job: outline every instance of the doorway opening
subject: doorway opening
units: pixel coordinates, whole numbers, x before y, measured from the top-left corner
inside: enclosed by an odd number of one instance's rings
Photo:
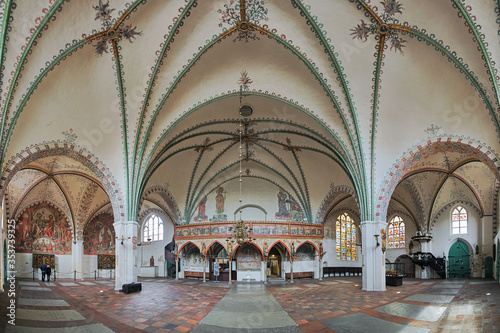
[[[269,252],[269,254],[267,264],[267,268],[266,273],[268,277],[273,278],[277,278],[281,277],[282,268],[282,257],[280,251],[278,251],[277,247],[273,247]]]

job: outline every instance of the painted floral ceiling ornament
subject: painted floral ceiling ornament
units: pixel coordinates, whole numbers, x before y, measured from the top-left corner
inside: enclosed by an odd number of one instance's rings
[[[399,31],[398,26],[394,23],[396,22],[395,17],[396,14],[402,14],[403,6],[398,0],[385,0],[380,3],[383,5],[383,13],[379,16],[374,12],[372,8],[366,5],[365,8],[373,18],[372,23],[367,23],[362,20],[360,24],[351,29],[352,33],[351,34],[353,39],[357,38],[364,42],[368,39],[369,35],[379,34],[390,41],[390,50],[398,51],[402,54],[404,54],[403,49],[407,40],[406,40],[399,36]]]
[[[250,88],[250,84],[254,83],[253,82],[248,75],[248,72],[246,71],[242,71],[239,79],[237,82],[237,84],[241,87],[239,88],[245,91],[246,91]]]
[[[210,138],[207,137],[203,142],[203,143],[195,148],[195,151],[201,154],[202,154],[206,151],[212,151],[213,149],[212,144]]]
[[[438,134],[440,130],[443,127],[438,126],[434,124],[430,124],[432,125],[423,131],[428,134],[434,135]]]
[[[221,16],[220,20],[219,27],[223,27],[224,24],[228,25],[232,27],[227,33],[238,29],[238,36],[232,41],[241,41],[248,42],[251,40],[257,40],[261,39],[256,34],[256,29],[266,33],[259,25],[261,21],[267,21],[268,9],[264,6],[269,0],[247,0],[249,1],[242,0],[238,1],[230,0],[229,4],[224,5],[224,8],[217,10],[218,14]]]
[[[105,3],[101,0],[99,0],[99,4],[96,6],[92,6],[96,11],[96,15],[95,20],[100,20],[102,27],[106,30],[99,32],[86,39],[90,42],[95,39],[99,39],[95,45],[95,51],[96,55],[101,56],[105,53],[108,53],[109,45],[117,42],[122,39],[127,39],[131,44],[136,38],[136,36],[141,36],[143,31],[137,32],[137,26],[127,25],[124,28],[120,27],[124,19],[128,15],[128,11],[118,19],[114,25],[111,14],[115,9],[113,8],[109,8],[109,0]]]
[[[75,140],[78,136],[74,133],[72,128],[68,129],[70,130],[64,131],[61,133],[65,136],[65,141],[66,141],[71,144],[75,142]]]
[[[96,6],[91,6],[97,11],[96,14],[95,20],[101,20],[102,24],[108,27],[112,26],[111,25],[111,16],[110,14],[116,9],[113,9],[109,8],[109,2],[108,0],[105,4],[100,0],[99,0],[99,4]]]

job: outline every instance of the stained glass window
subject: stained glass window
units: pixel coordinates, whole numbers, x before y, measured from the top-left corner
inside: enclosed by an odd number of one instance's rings
[[[149,216],[147,220],[145,222],[143,228],[143,241],[156,241],[163,240],[163,223],[162,219],[158,216],[154,214]]]
[[[467,211],[464,207],[460,206],[458,206],[453,210],[452,215],[452,233],[455,234],[467,234]]]
[[[390,220],[388,227],[388,249],[395,248],[405,248],[405,224],[400,216],[395,216]]]
[[[336,224],[336,258],[339,260],[357,260],[356,241],[356,227],[353,221],[350,216],[346,213],[340,215],[337,219]]]

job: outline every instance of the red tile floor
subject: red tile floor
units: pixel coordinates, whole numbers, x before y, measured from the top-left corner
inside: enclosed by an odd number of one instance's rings
[[[395,323],[427,329],[431,332],[500,332],[500,284],[489,280],[466,280],[459,290],[455,289],[454,298],[450,303],[440,304],[412,301],[405,298],[417,294],[449,294],[450,289],[441,289],[441,283],[448,280],[427,280],[405,279],[405,285],[397,287],[388,287],[386,292],[365,292],[361,290],[361,277],[330,277],[322,281],[307,279],[295,280],[294,284],[268,285],[268,289],[303,332],[333,332],[320,322],[325,320],[350,314],[361,313]],[[59,280],[49,286],[51,291],[20,291],[23,286],[18,284],[16,298],[23,292],[22,298],[65,300],[70,306],[64,309],[77,310],[86,320],[70,321],[47,321],[24,319],[17,319],[15,325],[29,327],[72,327],[99,323],[116,332],[190,332],[198,325],[199,321],[213,309],[229,289],[226,284],[204,283],[197,280],[175,280],[159,278],[138,280],[142,283],[142,292],[124,294],[114,290],[112,284],[100,284],[93,280],[76,281],[76,286],[64,286],[60,284],[68,281]],[[443,306],[447,308],[438,321],[424,321],[400,317],[375,310],[376,308],[393,302],[426,306],[433,305]],[[0,333],[7,327],[7,306],[10,299],[5,291],[0,294]],[[62,309],[59,307],[40,307],[32,305],[17,305],[17,309],[42,309],[47,310]],[[39,281],[39,287],[46,287],[45,283]],[[456,288],[451,285],[444,288]]]

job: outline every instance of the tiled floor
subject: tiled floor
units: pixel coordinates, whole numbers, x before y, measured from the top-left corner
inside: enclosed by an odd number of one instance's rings
[[[251,315],[256,324],[272,321],[264,303],[259,316],[259,297],[269,302],[276,302],[274,311],[280,315],[287,314],[300,332],[349,332],[364,331],[368,326],[371,332],[500,332],[500,283],[490,280],[426,280],[406,279],[402,287],[388,287],[386,292],[367,292],[361,291],[361,277],[330,277],[321,281],[309,279],[297,280],[292,283],[271,284],[257,288],[254,297],[256,301],[252,300],[252,289],[241,288],[241,284],[231,286],[226,283],[201,282],[197,280],[145,279],[139,280],[143,284],[141,292],[126,294],[115,291],[113,282],[108,280],[88,280],[82,281],[64,280],[48,283],[28,281],[17,281],[16,292],[16,327],[7,324],[8,305],[11,299],[6,292],[0,294],[0,331],[15,332],[187,332],[193,331],[242,332],[238,328],[223,324],[217,326],[217,314],[231,315],[231,304],[235,304],[234,316],[241,315],[243,310],[239,308],[237,287],[245,298],[244,306],[252,309]]]

